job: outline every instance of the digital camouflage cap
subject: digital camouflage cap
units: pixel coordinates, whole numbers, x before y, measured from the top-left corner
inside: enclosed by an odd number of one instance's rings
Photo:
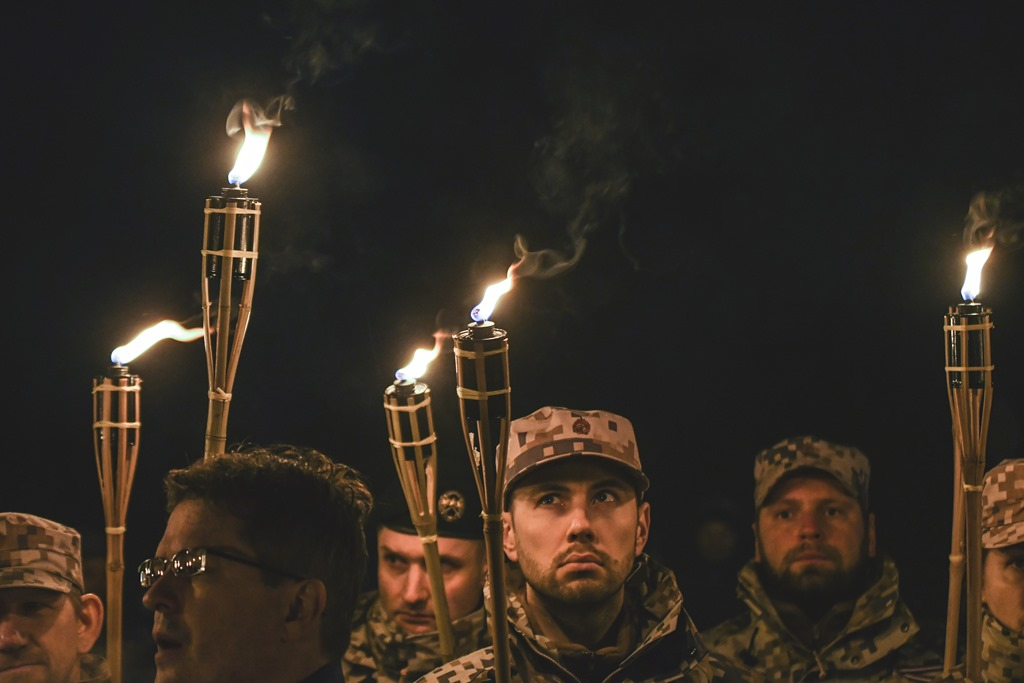
[[[755,489],[754,496],[755,510],[760,508],[778,482],[784,477],[798,470],[811,469],[827,473],[837,480],[847,493],[859,501],[863,510],[868,511],[868,490],[870,474],[870,465],[866,456],[858,448],[833,443],[813,436],[799,436],[785,439],[756,455],[754,469]]]
[[[0,589],[22,587],[42,588],[69,594],[73,588],[83,593],[84,589],[81,555],[81,536],[73,528],[36,516],[22,513],[6,512],[0,514]]]
[[[504,497],[506,501],[516,482],[541,466],[570,457],[587,456],[600,458],[619,465],[641,495],[649,486],[649,481],[641,467],[633,426],[627,418],[605,411],[588,411],[548,406],[540,409],[527,416],[512,421],[510,425],[504,482]]]
[[[1003,548],[1024,542],[1024,459],[1003,460],[985,475],[982,497],[982,545],[986,548]]]

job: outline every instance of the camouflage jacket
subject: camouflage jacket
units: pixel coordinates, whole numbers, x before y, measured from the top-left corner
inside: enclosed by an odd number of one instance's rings
[[[112,679],[112,675],[108,663],[102,656],[94,654],[86,654],[81,657],[80,664],[82,676],[77,683],[111,683]]]
[[[525,589],[523,577],[514,565],[506,566],[507,606],[511,683],[620,683],[652,683],[666,681],[685,683],[729,683],[756,680],[750,673],[724,661],[707,650],[688,615],[682,607],[683,600],[673,573],[645,555],[639,562],[626,583],[626,602],[633,606],[638,636],[632,648],[611,672],[602,678],[574,674],[568,669],[551,641],[533,631],[520,597]],[[494,680],[494,649],[489,646],[437,668],[420,679],[418,683],[479,683]],[[595,652],[586,651],[576,660],[599,657]]]
[[[347,683],[361,683],[365,681],[377,681],[383,683],[408,683],[445,662],[440,653],[439,633],[409,634],[387,617],[375,591],[362,594],[356,608],[350,645],[341,662]],[[490,634],[485,623],[485,611],[483,607],[452,623],[454,656],[460,656],[490,644]]]
[[[752,561],[739,571],[738,597],[749,606],[749,611],[715,626],[704,634],[708,646],[714,651],[742,665],[764,674],[766,681],[782,681],[794,683],[805,681],[854,681],[891,682],[912,680],[901,671],[942,665],[942,654],[937,642],[922,642],[926,636],[916,637],[921,628],[899,595],[898,571],[893,561],[882,557],[880,577],[857,600],[848,621],[834,639],[813,651],[800,642],[784,624],[776,608],[763,589]]]
[[[1024,680],[1024,633],[1012,630],[1005,626],[989,613],[988,608],[983,608],[981,647],[981,664],[982,676],[986,683],[1019,683]]]

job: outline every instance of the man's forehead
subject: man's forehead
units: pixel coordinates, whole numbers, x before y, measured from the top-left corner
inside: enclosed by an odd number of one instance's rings
[[[233,515],[207,502],[195,499],[181,501],[172,511],[158,547],[162,552],[173,553],[184,549],[207,546],[232,546],[240,549],[248,546],[241,535],[241,521]]]
[[[796,498],[811,493],[826,499],[845,500],[858,503],[857,499],[849,493],[837,478],[823,471],[812,469],[800,469],[786,475],[775,485],[762,505],[764,507],[780,502],[786,499]]]
[[[65,598],[65,594],[57,591],[36,587],[16,586],[18,587],[0,587],[0,604],[11,604],[23,602],[37,602],[53,604],[57,603]]]
[[[563,459],[540,467],[525,476],[516,487],[516,492],[528,488],[564,488],[577,485],[613,485],[633,489],[633,485],[620,466],[610,463],[602,458],[580,456]]]

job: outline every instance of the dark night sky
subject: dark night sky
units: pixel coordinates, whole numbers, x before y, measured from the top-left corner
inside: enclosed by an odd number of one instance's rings
[[[260,168],[245,187],[263,202],[257,286],[230,413],[229,441],[289,441],[317,447],[381,480],[393,475],[380,395],[417,347],[429,346],[436,326],[465,327],[469,310],[514,261],[514,236],[567,257],[586,239],[578,265],[554,278],[520,280],[492,317],[509,335],[514,417],[546,404],[615,411],[634,420],[643,462],[653,478],[653,550],[678,571],[700,627],[731,611],[732,567],[714,581],[693,550],[694,522],[713,507],[732,508],[744,535],[751,517],[752,455],[786,436],[807,433],[857,445],[873,459],[873,497],[882,545],[899,561],[912,607],[924,617],[943,618],[952,490],[952,444],[943,368],[943,313],[960,299],[964,217],[974,194],[1021,182],[1024,136],[1020,36],[1024,7],[1007,3],[797,3],[782,11],[777,3],[352,3],[310,3],[167,3],[117,11],[78,3],[67,9],[23,9],[9,22],[4,153],[7,168],[5,296],[10,377],[0,507],[46,515],[78,526],[102,548],[103,520],[91,438],[91,380],[106,369],[110,351],[159,319],[195,320],[200,311],[200,255],[204,200],[224,186],[239,144],[224,133],[227,114],[240,98],[293,97]],[[203,344],[166,341],[130,365],[143,378],[143,443],[128,517],[127,560],[131,567],[153,551],[163,527],[161,475],[201,457],[208,402]],[[1024,298],[1024,250],[1000,249],[990,259],[981,300],[993,309],[996,376],[988,460],[1024,456]],[[464,458],[450,346],[429,373],[443,458]],[[128,582],[126,604],[140,593]]]

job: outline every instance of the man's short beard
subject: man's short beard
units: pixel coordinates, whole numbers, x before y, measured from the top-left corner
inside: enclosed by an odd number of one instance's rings
[[[779,572],[762,560],[755,565],[762,584],[767,594],[772,598],[796,605],[812,620],[820,619],[835,604],[856,598],[867,587],[873,564],[868,556],[867,539],[855,565],[848,568],[829,569],[809,567],[798,575],[788,569]],[[762,547],[761,558],[765,554]]]

